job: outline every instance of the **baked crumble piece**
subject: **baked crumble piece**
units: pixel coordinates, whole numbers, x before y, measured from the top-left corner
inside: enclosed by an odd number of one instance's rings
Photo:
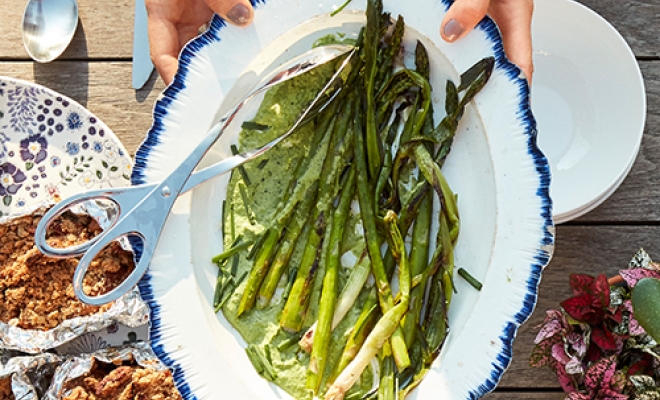
[[[14,400],[15,398],[13,394],[11,383],[11,377],[7,377],[3,378],[0,378],[0,400]]]
[[[181,396],[176,388],[170,370],[153,370],[134,365],[126,365],[118,366],[99,362],[95,360],[92,370],[89,374],[70,381],[65,385],[62,400],[180,400]]]
[[[43,211],[28,216],[20,217],[0,226],[0,321],[26,329],[48,330],[71,318],[93,314],[108,309],[111,303],[100,307],[87,305],[79,301],[74,294],[72,280],[79,258],[57,259],[45,256],[34,245],[34,233]],[[117,286],[134,267],[132,252],[122,249],[118,242],[114,242],[101,252],[93,262],[85,278],[84,289],[88,295],[99,295]],[[48,236],[48,243],[54,247],[63,247],[82,243],[99,234],[102,230],[94,219],[85,215],[78,215],[67,212],[51,225]]]

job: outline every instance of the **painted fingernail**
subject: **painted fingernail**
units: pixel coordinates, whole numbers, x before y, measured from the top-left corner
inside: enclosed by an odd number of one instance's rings
[[[238,3],[232,7],[226,17],[233,23],[240,26],[248,24],[251,20],[252,14],[251,10],[245,5],[241,3]]]
[[[450,19],[445,25],[443,31],[443,35],[447,41],[451,42],[457,39],[464,32],[464,28],[459,22],[454,19]]]

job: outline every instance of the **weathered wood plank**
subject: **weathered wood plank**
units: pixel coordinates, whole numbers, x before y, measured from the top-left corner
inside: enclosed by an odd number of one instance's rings
[[[8,76],[40,84],[65,95],[82,104],[110,127],[123,143],[129,153],[133,155],[152,123],[152,111],[155,100],[164,88],[164,83],[154,73],[143,89],[137,91],[131,88],[131,62],[98,63],[57,61],[50,64],[40,64],[29,62],[0,62],[0,75]]]
[[[79,27],[72,44],[63,55],[63,59],[80,59],[95,58],[128,59],[132,58],[133,0],[105,1],[79,0]],[[657,34],[657,28],[660,24],[660,3],[654,0],[579,0],[584,4],[598,12],[618,29],[630,45],[637,56],[660,56],[660,38]],[[28,56],[22,46],[20,28],[25,3],[14,0],[0,0],[0,8],[3,12],[3,22],[0,26],[0,58],[28,60]],[[654,15],[655,23],[651,23]]]
[[[578,0],[579,2],[595,11],[612,24],[624,38],[632,49],[636,56],[655,57],[660,56],[660,38],[657,33],[657,28],[660,24],[660,2],[653,0]]]
[[[611,276],[617,274],[619,269],[625,268],[629,260],[641,246],[654,258],[660,261],[660,243],[657,239],[660,235],[660,226],[572,226],[564,225],[557,227],[555,255],[544,273],[540,287],[539,297],[535,311],[530,319],[521,326],[514,344],[514,356],[510,367],[504,375],[499,385],[499,389],[526,388],[559,388],[555,376],[546,369],[533,369],[528,366],[528,359],[534,345],[533,341],[538,331],[538,325],[542,323],[546,310],[558,308],[560,302],[572,295],[568,282],[569,273],[587,273],[595,276],[601,273]]]
[[[134,0],[101,1],[89,0],[78,0],[79,6],[79,22],[77,31],[71,44],[62,56],[63,59],[112,58],[132,58],[132,47]],[[0,8],[3,13],[3,22],[0,26],[0,35],[3,39],[0,43],[0,58],[5,59],[15,59],[30,60],[22,44],[20,28],[26,1],[6,0],[0,0]]]

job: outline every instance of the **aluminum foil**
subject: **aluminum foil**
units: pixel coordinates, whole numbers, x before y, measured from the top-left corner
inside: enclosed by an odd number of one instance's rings
[[[12,382],[12,391],[16,399],[25,400],[37,400],[43,397],[51,386],[52,379],[55,373],[56,369],[62,361],[60,356],[50,353],[45,353],[34,356],[24,356],[12,357],[6,363],[0,367],[0,379],[6,378],[10,377]]]
[[[20,213],[8,214],[0,216],[0,224],[4,224],[9,222],[14,219],[20,217],[33,214],[38,215],[43,215],[45,212],[45,210],[53,205],[53,203],[49,201],[45,201],[32,204],[29,204],[22,208]]]
[[[123,347],[102,349],[90,354],[71,356],[59,366],[54,375],[50,386],[48,390],[41,399],[46,400],[58,400],[64,395],[63,391],[67,382],[87,374],[92,370],[95,360],[105,363],[119,364],[123,362],[132,361],[145,368],[160,370],[164,370],[168,368],[155,356],[148,342],[138,342]]]
[[[47,331],[37,330],[26,330],[0,321],[0,349],[8,349],[21,351],[26,353],[35,354],[57,347],[85,333],[98,331],[116,322],[131,327],[136,327],[147,323],[149,319],[149,310],[147,304],[141,300],[137,287],[130,292],[114,302],[107,311],[83,317],[72,318],[63,322],[55,328]],[[106,229],[115,221],[117,209],[112,202],[100,200],[83,201],[70,210],[77,214],[86,214],[96,219],[102,229]],[[120,241],[122,248],[130,250],[130,245],[127,240]],[[33,212],[43,215],[47,209],[43,208]],[[19,217],[15,214],[12,218]]]
[[[28,330],[0,322],[0,349],[18,350],[26,353],[35,354],[57,347],[85,333],[99,331],[116,322],[131,327],[137,327],[147,323],[149,319],[149,309],[145,302],[141,299],[138,289],[133,290],[112,303],[108,310],[87,316],[74,318],[64,321],[55,328],[46,331],[36,330]]]
[[[22,355],[22,353],[11,350],[5,349],[0,349],[0,370],[2,370],[11,358],[21,355]]]

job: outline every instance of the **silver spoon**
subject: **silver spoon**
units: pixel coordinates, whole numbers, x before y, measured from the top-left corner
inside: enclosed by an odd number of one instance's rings
[[[61,55],[68,46],[74,36],[78,22],[78,7],[77,0],[29,0],[24,12],[22,24],[22,37],[25,48],[29,56],[37,62],[44,63],[52,61]]]

